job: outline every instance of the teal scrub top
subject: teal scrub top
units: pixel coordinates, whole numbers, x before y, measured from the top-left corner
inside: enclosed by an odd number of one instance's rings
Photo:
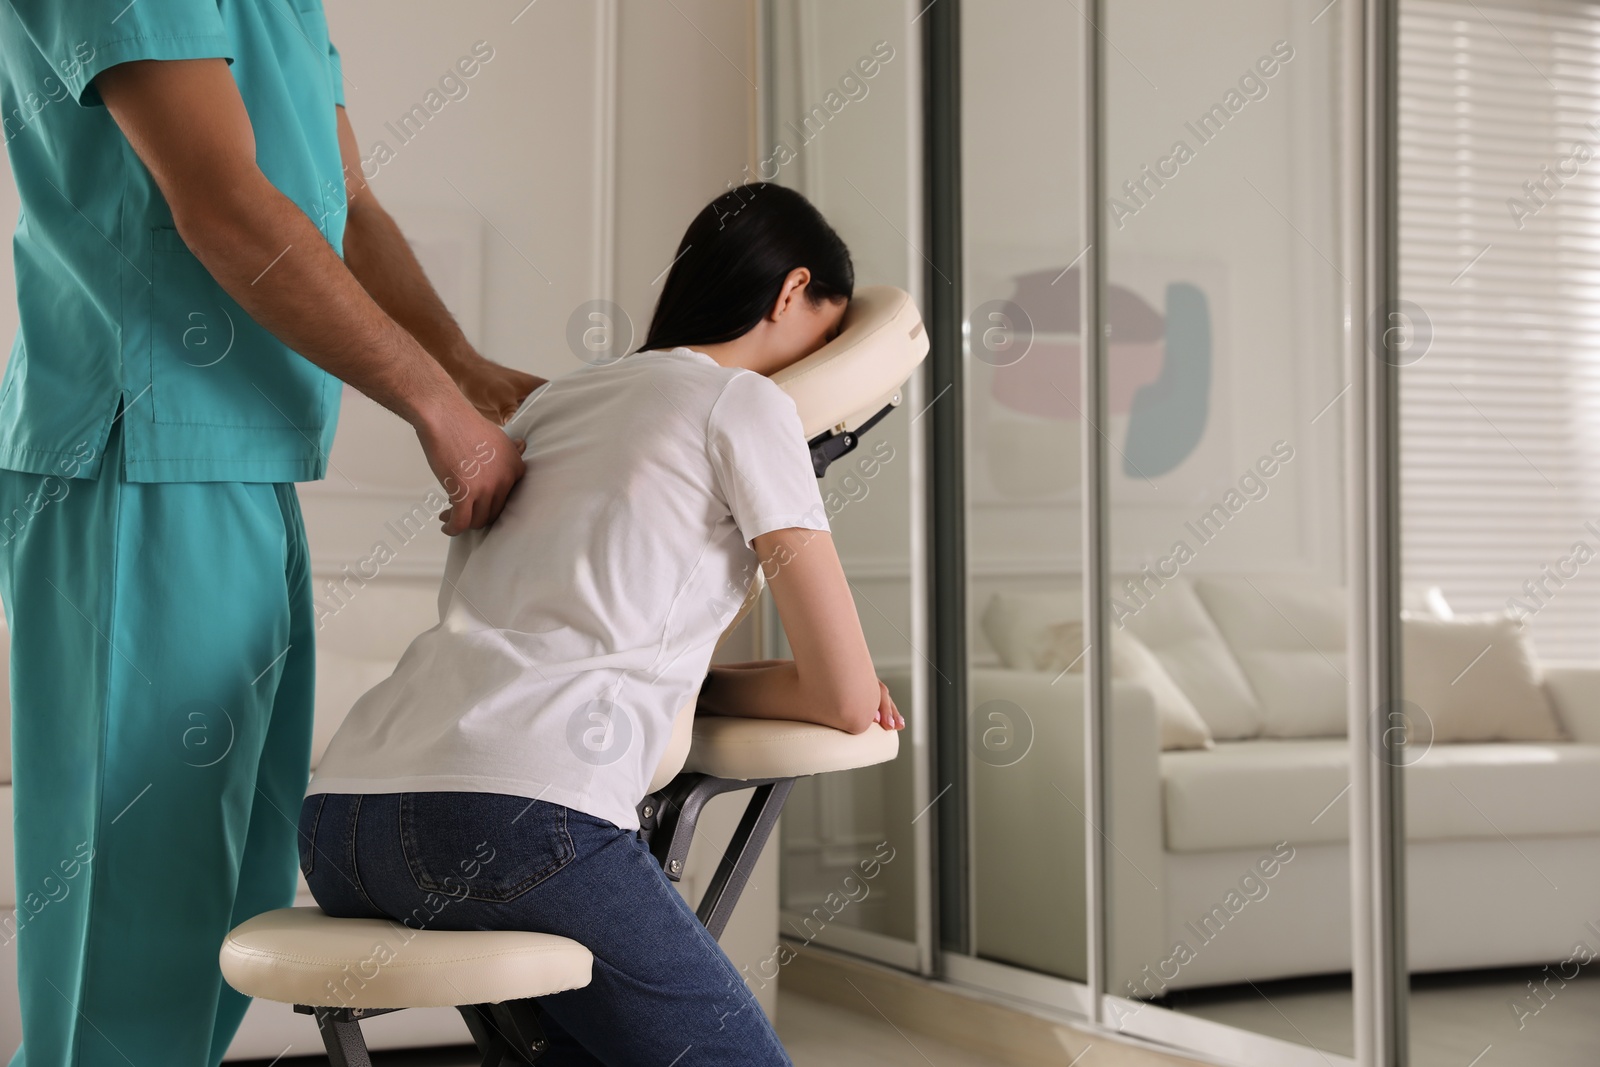
[[[334,107],[343,103],[342,74],[320,0],[5,0],[0,5],[0,123],[22,206],[13,244],[20,326],[0,388],[0,468],[70,477],[97,477],[108,433],[120,408],[126,458],[120,476],[130,481],[297,481],[323,478],[337,420],[342,383],[287,347],[249,317],[187,248],[154,181],[99,98],[93,80],[100,71],[126,61],[226,58],[253,126],[258,166],[275,187],[302,209],[341,255],[346,202]],[[274,269],[293,269],[291,248]]]

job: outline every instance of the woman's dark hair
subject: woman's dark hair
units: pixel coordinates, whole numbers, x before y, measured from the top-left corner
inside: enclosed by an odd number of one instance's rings
[[[722,194],[701,210],[686,230],[664,284],[647,335],[639,351],[721,343],[746,334],[770,311],[788,274],[798,267],[808,267],[811,277],[805,291],[813,307],[827,300],[850,299],[855,279],[849,251],[832,227],[805,197],[792,189],[772,183],[749,183]]]

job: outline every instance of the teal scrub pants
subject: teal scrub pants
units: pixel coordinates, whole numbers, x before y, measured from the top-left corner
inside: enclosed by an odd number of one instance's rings
[[[0,470],[0,590],[10,634],[17,922],[18,960],[24,1040],[10,1067],[198,1067],[219,1063],[250,1002],[222,980],[217,955],[228,929],[254,914],[293,903],[297,870],[296,822],[308,779],[312,736],[315,621],[303,523],[293,483],[132,483],[121,480],[121,420],[117,420],[99,478],[87,481]]]

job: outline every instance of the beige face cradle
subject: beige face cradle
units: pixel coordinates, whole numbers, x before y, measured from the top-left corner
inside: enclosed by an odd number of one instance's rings
[[[333,1067],[367,1067],[370,1063],[358,1020],[408,1007],[457,1007],[487,1063],[533,1062],[545,1047],[535,998],[589,984],[592,959],[589,949],[569,939],[539,932],[418,930],[384,919],[336,919],[313,907],[276,909],[253,917],[232,930],[219,952],[222,972],[229,984],[246,995],[290,1004],[316,1018]],[[746,811],[698,907],[698,916],[715,937],[720,934],[797,778],[889,762],[899,754],[899,733],[873,726],[858,736],[811,723],[717,717],[695,719],[693,699],[678,715],[671,743],[639,808],[642,831],[670,879],[681,878],[700,811],[711,796],[753,788]],[[855,292],[835,341],[772,376],[796,401],[819,478],[829,463],[852,450],[861,434],[900,403],[901,388],[927,353],[930,344],[911,296],[892,286],[869,286]],[[760,597],[760,574],[728,631],[732,630]]]

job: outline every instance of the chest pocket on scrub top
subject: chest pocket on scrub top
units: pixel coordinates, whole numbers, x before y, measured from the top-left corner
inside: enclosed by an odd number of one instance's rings
[[[319,431],[324,423],[330,391],[339,381],[287,347],[257,322],[220,286],[172,227],[152,229],[151,386],[152,419],[160,423],[308,431]],[[263,264],[263,270],[295,270],[292,248],[273,264]]]

